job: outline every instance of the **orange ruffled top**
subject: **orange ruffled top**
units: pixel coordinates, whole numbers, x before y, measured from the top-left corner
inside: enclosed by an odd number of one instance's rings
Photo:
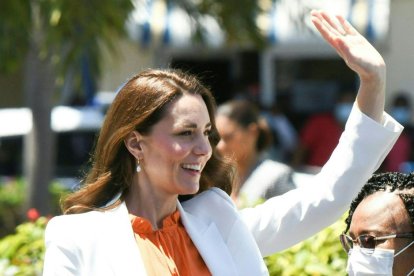
[[[180,215],[178,210],[164,219],[162,228],[154,231],[150,222],[144,218],[131,215],[132,226],[141,254],[148,275],[178,275],[182,276],[193,275],[211,275],[204,261],[189,236],[180,220]]]

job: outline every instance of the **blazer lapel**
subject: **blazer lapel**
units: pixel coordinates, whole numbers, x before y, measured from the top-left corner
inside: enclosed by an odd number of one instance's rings
[[[106,260],[112,269],[107,275],[124,275],[147,275],[142,259],[141,255],[135,240],[125,203],[123,201],[119,206],[114,209],[105,212],[106,220],[106,227],[101,235],[104,240]],[[177,205],[183,225],[206,264],[213,276],[225,276],[238,274],[232,257],[222,236],[214,223],[207,219],[198,217],[185,211],[178,201]]]
[[[224,275],[226,276],[231,275],[237,275],[237,271],[231,255],[219,231],[214,223],[195,216],[185,211],[178,201],[177,207],[180,213],[183,225],[195,245],[213,276]]]

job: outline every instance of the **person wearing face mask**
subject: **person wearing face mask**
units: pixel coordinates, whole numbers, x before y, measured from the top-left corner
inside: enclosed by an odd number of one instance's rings
[[[350,276],[367,275],[392,275],[397,276],[414,275],[414,173],[406,174],[395,172],[387,172],[373,175],[363,187],[358,195],[351,204],[348,216],[345,221],[346,229],[340,236],[341,243],[348,256],[347,272]]]
[[[309,118],[299,132],[299,143],[293,155],[291,165],[297,170],[311,173],[318,172],[323,165],[327,162],[338,142],[345,125],[346,121],[350,114],[353,106],[353,98],[355,97],[355,93],[350,90],[345,90],[340,92],[337,100],[332,110],[328,112],[319,113],[314,115]]]
[[[392,103],[391,111],[390,112],[393,117],[400,123],[403,125],[406,125],[411,123],[411,119],[412,115],[411,106],[408,96],[406,92],[398,92]]]
[[[344,91],[346,92],[342,92],[337,103],[335,104],[334,111],[334,116],[337,122],[342,126],[344,126],[351,112],[353,103],[353,99],[355,95],[355,93],[351,91]]]
[[[405,172],[412,171],[412,165],[410,165],[414,159],[412,146],[414,142],[414,130],[412,124],[412,111],[411,106],[407,92],[399,91],[392,102],[390,110],[390,114],[401,124],[405,127],[404,132],[400,136],[396,142],[396,143],[384,161],[383,165],[382,167],[383,171],[394,171]]]

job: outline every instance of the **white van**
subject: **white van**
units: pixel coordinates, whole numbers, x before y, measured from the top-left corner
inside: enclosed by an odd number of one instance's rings
[[[64,182],[68,182],[68,186],[72,186],[76,178],[81,177],[81,171],[87,163],[97,134],[102,124],[104,117],[101,107],[80,107],[58,106],[52,109],[51,122],[51,128],[56,134],[56,159],[54,176]],[[23,169],[23,137],[32,129],[31,110],[27,108],[5,108],[0,110],[0,176],[21,176]]]

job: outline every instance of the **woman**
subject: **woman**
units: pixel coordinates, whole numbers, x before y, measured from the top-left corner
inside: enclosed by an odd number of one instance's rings
[[[403,128],[384,113],[384,95],[385,65],[382,58],[372,46],[340,16],[339,21],[323,12],[313,11],[312,21],[322,35],[361,78],[359,93],[344,134],[331,159],[315,178],[315,183],[268,200],[261,205],[238,212],[230,197],[233,170],[217,154],[215,149],[218,139],[214,116],[214,104],[210,93],[193,78],[177,72],[150,70],[137,75],[123,87],[110,107],[96,146],[93,166],[86,179],[84,187],[67,198],[62,206],[65,213],[78,213],[53,218],[48,224],[45,239],[47,247],[43,275],[268,275],[262,257],[291,246],[329,225],[340,217],[360,188],[382,161]],[[178,195],[195,195],[181,204]]]
[[[221,138],[217,146],[217,150],[224,156],[228,156],[235,160],[237,174],[234,182],[231,196],[238,206],[243,207],[255,205],[262,199],[267,199],[271,197],[285,193],[295,187],[292,177],[293,170],[288,166],[282,163],[269,159],[266,155],[271,144],[272,140],[271,132],[264,118],[261,117],[259,112],[255,105],[246,100],[236,99],[227,102],[219,106],[216,113],[216,125]]]

